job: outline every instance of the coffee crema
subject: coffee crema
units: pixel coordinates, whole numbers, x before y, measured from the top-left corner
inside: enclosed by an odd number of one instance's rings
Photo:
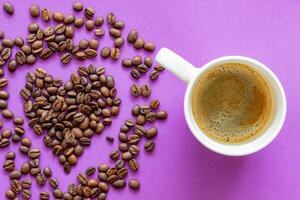
[[[228,63],[216,66],[204,73],[198,80],[193,89],[192,96],[192,111],[195,121],[200,129],[209,137],[214,140],[222,143],[237,144],[249,142],[262,134],[266,129],[272,120],[274,112],[274,98],[270,87],[266,80],[254,69],[247,65],[239,63]]]

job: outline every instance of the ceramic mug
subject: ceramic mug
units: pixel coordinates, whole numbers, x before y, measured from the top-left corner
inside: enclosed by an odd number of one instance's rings
[[[251,58],[240,56],[227,56],[218,58],[211,61],[199,68],[194,67],[194,66],[172,51],[166,48],[160,49],[155,58],[157,62],[181,79],[187,84],[184,101],[184,112],[187,123],[191,131],[198,141],[211,150],[217,153],[229,156],[241,156],[251,154],[262,149],[272,142],[279,133],[285,119],[286,113],[286,99],[283,87],[274,73],[263,64]],[[246,143],[238,144],[226,144],[215,141],[210,138],[200,130],[195,121],[192,112],[191,103],[192,91],[195,84],[202,74],[208,70],[216,66],[225,63],[240,63],[245,64],[253,68],[268,81],[275,98],[275,113],[273,119],[266,130],[258,137]]]

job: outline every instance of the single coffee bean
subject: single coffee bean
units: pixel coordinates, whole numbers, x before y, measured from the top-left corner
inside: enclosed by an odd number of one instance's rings
[[[28,162],[24,162],[21,167],[21,173],[24,174],[28,174],[31,169],[30,164]]]
[[[136,97],[141,95],[142,94],[142,90],[140,86],[136,84],[133,84],[131,87],[131,94]]]
[[[61,199],[63,195],[63,193],[60,189],[56,188],[58,189],[54,189],[53,192],[54,197],[58,199]]]
[[[39,25],[36,23],[32,23],[28,25],[28,31],[31,33],[36,33],[39,29]]]
[[[114,28],[110,28],[110,35],[115,38],[117,38],[121,36],[121,31],[118,29]]]
[[[79,47],[82,49],[87,49],[89,46],[89,41],[86,39],[82,39],[79,43]]]
[[[138,55],[137,55],[133,57],[132,60],[132,64],[136,66],[140,65],[141,63],[142,65],[142,57]]]
[[[37,185],[41,186],[45,185],[46,181],[46,177],[44,175],[38,174],[36,177],[36,181]]]
[[[139,164],[136,159],[131,159],[129,162],[129,168],[133,171],[137,171],[139,168]]]
[[[94,22],[94,25],[98,27],[103,25],[104,21],[104,18],[101,16],[100,16],[96,18]]]
[[[74,14],[73,16],[72,14],[67,16],[66,16],[64,20],[64,24],[72,24],[75,20]]]
[[[167,118],[168,117],[168,113],[166,111],[160,110],[162,111],[158,111],[157,114],[157,119],[159,119],[163,120]]]
[[[39,158],[40,154],[40,150],[38,149],[31,149],[28,153],[29,158],[33,159],[38,158]]]
[[[30,189],[32,184],[32,181],[30,180],[23,180],[21,183],[22,188],[25,189]]]
[[[101,172],[99,173],[98,174],[98,179],[103,182],[106,182],[107,181],[107,177],[106,173],[102,172]]]
[[[114,28],[119,29],[123,29],[125,27],[125,23],[122,21],[116,21],[114,25],[113,26]]]
[[[93,29],[94,29],[94,21],[92,20],[87,20],[85,24],[86,29],[89,31]]]
[[[143,39],[139,38],[134,42],[134,44],[133,45],[135,49],[139,49],[143,48],[145,43]]]
[[[4,38],[2,41],[2,43],[3,47],[12,48],[14,44],[14,41],[8,38]],[[3,58],[3,55],[2,56]]]
[[[31,52],[31,47],[25,44],[21,47],[21,50],[27,55],[29,55]]]
[[[127,178],[125,177],[128,175],[128,171],[124,166],[123,168],[119,168],[119,170],[117,172],[117,176],[121,179]]]
[[[8,153],[7,151],[5,158],[8,160],[14,160],[16,156],[15,152],[11,151],[9,151]]]
[[[65,173],[69,174],[71,171],[71,167],[70,163],[66,162],[66,164],[65,162],[63,168]]]
[[[92,19],[94,15],[94,9],[92,7],[88,7],[84,9],[84,15],[87,17],[85,18]]]
[[[19,125],[23,125],[24,123],[24,119],[22,117],[16,116],[16,118],[15,116],[13,120],[14,124],[18,126]],[[1,90],[0,93],[0,99],[2,95],[1,94]],[[7,94],[7,99],[8,97],[8,92]],[[5,93],[2,94],[5,95]]]
[[[145,115],[146,121],[150,122],[154,122],[156,120],[157,116],[155,112],[150,112]]]
[[[100,164],[98,167],[98,171],[101,172],[105,172],[109,169],[109,165],[105,163],[104,164]]]
[[[77,164],[77,158],[73,153],[72,155],[68,157],[68,160],[69,164],[73,166]]]
[[[108,13],[107,16],[107,23],[110,25],[114,25],[116,21],[116,15],[115,17],[114,13]]]
[[[113,150],[110,154],[110,158],[113,160],[118,160],[118,159],[120,155],[119,151],[117,150]]]
[[[138,38],[138,34],[137,30],[134,29],[130,31],[127,37],[127,41],[130,43],[134,44],[137,40]]]
[[[119,48],[123,46],[125,41],[122,37],[119,37],[115,39],[114,42],[114,46],[117,48]]]
[[[65,17],[64,17],[63,13],[59,12],[55,12],[53,15],[53,19],[58,22],[63,22]]]
[[[158,130],[157,132],[157,128],[153,127],[149,129],[145,132],[145,136],[148,138],[154,138],[157,134]]]
[[[44,176],[49,177],[53,176],[52,175],[52,171],[50,167],[45,167],[43,170],[43,172]]]
[[[99,42],[97,40],[93,39],[89,41],[89,45],[91,49],[97,50],[99,46]]]
[[[49,200],[50,198],[50,196],[48,192],[41,192],[39,195],[40,200]]]
[[[117,169],[121,169],[122,168],[125,166],[125,162],[122,160],[118,160],[117,162],[116,160],[115,166]]]
[[[18,180],[19,180],[21,176],[21,172],[17,170],[15,170],[11,172],[9,176],[11,180],[17,179]]]
[[[60,59],[63,64],[67,64],[70,63],[70,62],[72,58],[72,54],[70,53],[64,53],[61,57]]]
[[[59,184],[59,181],[55,178],[50,178],[49,181],[50,186],[54,189],[58,188]]]
[[[74,30],[72,26],[66,26],[65,31],[65,36],[68,38],[73,38],[74,34]],[[72,46],[68,47],[68,50],[71,50],[73,46],[73,41],[71,40],[67,40],[71,43],[67,43]]]
[[[3,4],[3,7],[6,13],[10,15],[13,15],[14,13],[14,7],[9,3],[7,2]]]
[[[135,124],[134,120],[128,119],[125,121],[126,126],[131,127],[133,127]]]
[[[120,143],[119,146],[119,150],[123,152],[127,151],[128,149],[128,144],[126,143]]]
[[[137,116],[139,113],[139,106],[138,105],[134,105],[132,108],[132,111],[131,112],[133,116]]]
[[[3,109],[5,110],[2,110],[2,115],[4,118],[11,119],[13,118],[14,114],[11,110],[7,109]]]
[[[135,68],[133,70],[132,68],[131,75],[132,77],[136,79],[139,79],[141,76],[140,72]]]
[[[119,48],[112,48],[110,52],[110,54],[111,58],[115,60],[119,58],[120,54],[120,52]]]
[[[95,167],[88,167],[85,172],[87,176],[91,176],[95,173],[96,169]]]
[[[15,164],[13,160],[6,160],[3,165],[3,169],[6,171],[10,172],[14,170],[15,168]]]
[[[154,67],[155,70],[160,71],[164,71],[165,68],[160,65],[158,65]]]
[[[80,17],[76,19],[75,18],[74,25],[77,29],[78,28],[82,27],[84,24],[84,19],[81,17]]]
[[[7,138],[7,139],[11,137],[12,133],[10,129],[4,129],[1,134],[3,138]]]
[[[134,190],[138,190],[140,187],[140,182],[138,180],[134,179],[130,179],[129,182],[129,187]]]
[[[34,4],[30,6],[30,15],[35,18],[38,17],[39,17],[40,13],[40,9],[38,5],[36,4]]]
[[[153,151],[155,147],[155,143],[151,140],[147,141],[144,145],[145,150],[148,152],[149,152]]]
[[[31,191],[27,189],[23,189],[25,190],[22,190],[22,197],[25,199],[30,199],[31,197]]]
[[[151,109],[156,110],[158,109],[160,105],[160,101],[156,99],[153,99],[150,103],[150,105]]]
[[[132,60],[130,59],[126,59],[126,58],[122,60],[122,65],[125,67],[130,67],[134,64],[132,64]]]
[[[159,71],[155,70],[153,70],[150,74],[149,76],[151,80],[155,80],[158,79],[159,75]]]
[[[10,188],[9,190],[7,190],[5,194],[8,199],[13,199],[17,196],[16,195]]]
[[[100,28],[94,30],[94,35],[98,37],[101,37],[105,35],[105,30]]]
[[[26,63],[27,59],[27,58],[24,52],[20,51],[18,51],[15,56],[15,61],[16,59],[17,64],[22,65]]]
[[[117,189],[124,188],[126,185],[126,181],[124,180],[118,180],[112,183],[113,187]]]
[[[106,139],[108,142],[113,143],[114,143],[114,138],[111,136],[107,136]]]
[[[78,12],[83,10],[83,4],[81,2],[77,2],[73,4],[73,10]]]
[[[22,138],[21,143],[21,145],[28,147],[30,147],[32,143],[30,139],[28,138]],[[19,134],[19,133],[18,132],[18,134]]]
[[[0,109],[3,110],[7,108],[7,101],[2,99],[0,99]]]
[[[146,42],[144,46],[144,49],[147,51],[153,52],[155,49],[156,48],[154,43],[150,42]]]
[[[14,44],[19,47],[22,47],[24,45],[24,41],[23,38],[22,38],[18,36],[14,39]]]
[[[122,154],[121,158],[122,156],[122,160],[127,161],[131,160],[133,156],[132,155],[130,152],[126,152],[122,153]]]
[[[148,57],[148,56],[144,58],[144,64],[149,68],[152,66],[153,62],[151,58],[152,57]]]
[[[50,21],[52,18],[52,16],[50,10],[49,10],[45,8],[44,9],[43,8],[41,12],[42,20],[44,20],[46,22]]]
[[[22,145],[19,146],[19,151],[22,153],[27,155],[29,151],[29,147]]]
[[[136,69],[141,73],[146,73],[148,71],[148,67],[144,64],[139,64],[141,65],[138,65]]]

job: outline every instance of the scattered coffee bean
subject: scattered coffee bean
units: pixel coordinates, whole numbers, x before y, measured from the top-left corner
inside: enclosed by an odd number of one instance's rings
[[[31,169],[30,164],[27,162],[26,162],[22,164],[21,169],[21,173],[24,174],[28,174]]]
[[[110,55],[112,59],[117,60],[119,57],[120,56],[120,52],[119,48],[112,48],[110,52]]]
[[[22,188],[26,189],[30,189],[32,184],[32,181],[30,180],[23,180],[21,183]]]
[[[142,57],[138,55],[137,55],[133,57],[132,60],[132,64],[136,66],[140,65],[141,63],[142,65]]]
[[[140,182],[138,180],[134,179],[130,179],[129,182],[129,187],[134,190],[138,190],[140,187]]]
[[[114,138],[111,136],[107,136],[106,139],[108,142],[113,143],[114,143]]]
[[[50,167],[46,167],[43,169],[43,173],[45,177],[51,177],[52,175],[52,171]]]
[[[6,13],[10,15],[13,15],[14,13],[14,7],[9,3],[7,2],[3,4],[3,7]]]
[[[153,151],[155,147],[155,143],[151,140],[147,141],[144,145],[145,150],[148,152],[149,152]]]
[[[92,19],[94,15],[94,9],[92,7],[88,7],[84,9],[84,15],[87,17],[85,18]]]
[[[168,117],[168,113],[166,111],[160,110],[162,111],[158,111],[157,114],[157,119],[159,119],[163,120],[167,118]]]
[[[149,74],[151,75],[149,75],[151,80],[154,80],[158,79],[159,75],[159,71],[155,70],[154,70]]]
[[[115,161],[119,159],[120,154],[118,150],[114,150],[110,153],[110,157],[112,160],[116,160]]]
[[[153,99],[150,103],[150,105],[151,109],[156,110],[158,109],[160,105],[160,101],[156,99]]]
[[[143,39],[139,38],[134,42],[134,44],[133,45],[135,49],[139,49],[143,48],[145,43]]]
[[[126,185],[126,181],[124,180],[118,180],[114,182],[113,181],[112,186],[117,189],[124,188]]]
[[[138,34],[137,30],[134,29],[130,31],[127,37],[127,41],[130,43],[134,44],[137,40],[138,38]]]
[[[136,68],[139,72],[144,74],[145,73],[148,71],[148,67],[144,64],[139,64]]]
[[[64,20],[64,24],[68,24],[66,25],[74,23],[75,19],[74,15],[71,14],[71,15],[66,16]]]
[[[61,12],[55,12],[53,15],[53,19],[58,22],[63,22],[65,17],[64,16]]]
[[[2,111],[2,115],[4,118],[11,119],[14,117],[14,113],[10,110],[9,109],[5,109],[3,110]]]
[[[18,36],[14,39],[14,44],[19,47],[22,47],[24,45],[24,41],[23,38],[22,38]]]
[[[42,20],[47,22],[51,20],[52,18],[52,16],[50,10],[44,8],[44,9],[41,10],[41,12]]]
[[[117,37],[119,38],[116,38],[114,42],[114,46],[117,48],[119,48],[123,46],[125,41],[124,40],[122,37]]]
[[[4,163],[3,165],[3,169],[6,171],[10,172],[14,170],[15,168],[15,164],[13,160],[11,160],[7,159]]]
[[[7,190],[5,194],[8,199],[13,199],[17,196],[16,195],[13,191],[9,189],[10,190]]]
[[[22,197],[25,199],[30,199],[31,197],[31,191],[27,189],[23,189],[25,190],[22,190]]]
[[[104,21],[104,18],[101,16],[100,16],[96,18],[94,22],[94,25],[98,27],[103,25]]]
[[[39,196],[40,200],[49,200],[50,198],[50,196],[48,192],[40,192]]]
[[[132,64],[132,60],[130,59],[123,59],[122,61],[122,65],[125,67],[130,67],[134,64]]]
[[[89,31],[93,29],[94,27],[94,21],[92,20],[87,20],[85,24],[86,29]]]
[[[73,10],[78,12],[83,10],[83,4],[81,2],[77,2],[73,4]]]
[[[107,23],[111,25],[114,25],[116,22],[116,15],[115,17],[114,13],[108,13],[107,16]]]
[[[131,94],[136,97],[141,95],[142,94],[142,90],[140,86],[136,84],[133,84],[131,87]]]
[[[12,48],[14,44],[14,41],[8,38],[4,38],[2,41],[2,43],[3,47]],[[3,53],[3,50],[5,49],[3,49],[1,53]],[[2,54],[2,57],[4,60],[3,56]]]
[[[94,30],[94,35],[98,37],[101,37],[105,35],[105,30],[104,30],[100,28]]]
[[[91,176],[95,173],[96,169],[95,167],[88,167],[85,172],[87,176]]]
[[[11,151],[9,152],[7,152],[5,158],[8,160],[14,160],[16,156],[15,152]]]
[[[136,69],[132,69],[131,74],[132,77],[136,79],[139,79],[141,76],[140,72]]]
[[[133,171],[137,171],[139,168],[139,164],[136,159],[131,159],[129,162],[129,168]]]
[[[103,58],[107,58],[111,55],[111,51],[109,47],[104,47],[103,49],[102,47],[101,54],[102,59]]]
[[[144,49],[147,51],[153,52],[154,51],[156,47],[154,46],[156,45],[150,42],[146,42],[144,46]]]

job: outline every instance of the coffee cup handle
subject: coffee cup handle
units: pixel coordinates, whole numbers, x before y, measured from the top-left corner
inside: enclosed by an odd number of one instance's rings
[[[190,63],[178,55],[174,52],[167,48],[161,48],[157,54],[155,58],[156,61],[165,68],[182,80],[187,83],[196,75],[196,68]]]

